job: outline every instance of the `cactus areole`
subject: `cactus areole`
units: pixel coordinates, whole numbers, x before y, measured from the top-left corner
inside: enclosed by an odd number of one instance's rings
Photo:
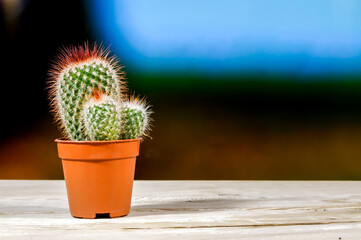
[[[66,138],[73,141],[90,141],[115,140],[141,138],[146,135],[149,130],[150,112],[149,108],[144,100],[128,95],[123,71],[117,60],[114,56],[109,56],[109,51],[95,45],[84,44],[80,46],[64,48],[57,57],[52,65],[50,85],[50,93],[51,105],[56,119]]]

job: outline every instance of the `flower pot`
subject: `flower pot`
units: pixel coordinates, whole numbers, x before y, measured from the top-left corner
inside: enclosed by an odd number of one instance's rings
[[[68,197],[70,212],[73,217],[86,218],[109,217],[118,217],[127,215],[130,209],[133,183],[136,159],[139,153],[140,139],[108,141],[70,141],[57,139],[58,154],[62,161],[63,168]]]

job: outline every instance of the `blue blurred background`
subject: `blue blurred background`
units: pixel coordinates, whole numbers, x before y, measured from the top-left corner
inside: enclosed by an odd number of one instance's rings
[[[53,139],[61,136],[47,108],[46,81],[49,64],[62,45],[77,44],[87,41],[102,43],[120,58],[126,72],[129,88],[137,94],[146,95],[154,110],[152,138],[142,142],[136,173],[136,179],[361,179],[361,25],[361,1],[319,0],[315,1],[217,0],[182,1],[168,0],[73,0],[55,1],[35,0],[2,0],[1,4],[2,64],[4,93],[0,95],[4,114],[2,120],[4,128],[0,144],[0,178],[53,179],[62,178],[62,170]],[[8,89],[17,89],[15,98]]]
[[[113,49],[122,56],[124,62],[140,71],[146,71],[151,73],[164,72],[189,72],[221,77],[225,74],[251,74],[261,72],[269,74],[294,74],[303,79],[311,75],[328,74],[354,74],[360,72],[361,34],[359,25],[361,5],[360,1],[324,0],[313,1],[259,0],[227,0],[223,1],[215,0],[184,1],[144,0],[129,1],[123,0],[105,1],[93,0],[89,6],[89,12],[96,36],[104,42],[111,44]]]

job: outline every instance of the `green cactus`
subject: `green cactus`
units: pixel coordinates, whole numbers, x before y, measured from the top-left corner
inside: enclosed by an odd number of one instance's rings
[[[126,88],[124,82],[124,75],[120,67],[114,57],[108,57],[109,52],[95,46],[91,47],[87,44],[83,46],[74,47],[64,49],[54,63],[53,68],[50,72],[51,77],[50,88],[51,106],[61,127],[65,135],[69,140],[78,141],[84,141],[88,140],[92,141],[126,139],[131,139],[146,136],[149,130],[150,114],[149,108],[144,101],[137,98],[131,98],[130,100],[123,102],[123,97],[126,93]]]
[[[92,98],[91,100],[84,104],[83,116],[85,128],[85,133],[89,137],[91,141],[108,140],[115,140],[119,139],[120,131],[119,131],[121,123],[119,103],[110,97],[106,96],[98,98]]]
[[[81,114],[85,101],[97,91],[111,97],[116,101],[120,102],[122,93],[124,92],[124,86],[122,74],[115,62],[113,58],[108,58],[105,52],[96,48],[92,49],[86,45],[85,46],[71,49],[66,49],[60,57],[53,73],[55,73],[55,81],[53,93],[55,99],[54,103],[59,118],[66,135],[71,140],[91,140],[85,133],[84,124],[81,118]]]
[[[120,139],[130,139],[142,137],[147,135],[150,120],[149,115],[150,115],[149,106],[146,105],[144,99],[140,100],[137,98],[132,98],[128,101],[122,103],[121,110],[121,114],[122,122],[120,134]]]

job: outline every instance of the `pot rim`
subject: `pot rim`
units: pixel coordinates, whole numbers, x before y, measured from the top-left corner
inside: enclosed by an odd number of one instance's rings
[[[133,139],[115,140],[111,140],[93,141],[76,141],[68,140],[64,138],[58,138],[54,140],[56,143],[67,144],[90,144],[94,145],[111,144],[122,143],[129,142],[133,142],[140,141],[140,138]]]

